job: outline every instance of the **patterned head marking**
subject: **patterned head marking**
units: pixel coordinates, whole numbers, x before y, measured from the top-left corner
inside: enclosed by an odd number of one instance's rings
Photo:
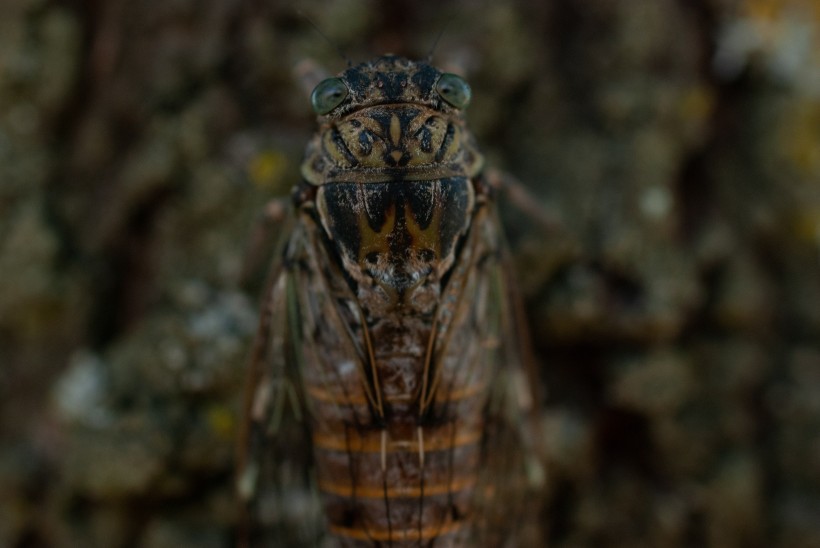
[[[395,56],[386,56],[347,69],[340,76],[324,80],[316,87],[311,98],[314,109],[320,116],[320,130],[309,145],[302,171],[305,180],[317,186],[330,182],[385,182],[395,180],[427,180],[438,177],[473,176],[482,168],[482,159],[464,125],[462,111],[470,102],[470,86],[459,76],[443,72],[424,62],[418,62]]]

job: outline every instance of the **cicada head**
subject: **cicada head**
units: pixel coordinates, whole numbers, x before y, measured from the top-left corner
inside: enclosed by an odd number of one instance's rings
[[[408,181],[457,176],[472,177],[480,171],[483,161],[464,125],[463,113],[471,98],[470,86],[460,76],[442,72],[427,63],[412,61],[398,56],[386,56],[348,69],[338,76],[324,80],[313,91],[311,101],[320,121],[320,130],[309,145],[302,171],[304,179],[315,186],[331,182],[387,182],[399,179]]]
[[[475,202],[474,180],[481,170],[483,159],[466,127],[463,113],[470,101],[470,86],[456,74],[445,73],[428,64],[390,55],[348,69],[338,76],[321,81],[312,93],[312,104],[319,117],[319,130],[308,146],[302,170],[304,186],[314,189],[309,207],[324,229],[334,256],[338,257],[367,317],[373,317],[399,309],[427,315],[435,308],[444,277],[455,261],[458,241],[467,233]]]

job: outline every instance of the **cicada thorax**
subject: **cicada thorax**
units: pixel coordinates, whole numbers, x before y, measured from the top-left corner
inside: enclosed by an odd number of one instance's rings
[[[292,321],[298,324],[299,383],[308,408],[316,478],[330,535],[342,546],[495,546],[491,541],[476,543],[476,529],[483,512],[476,500],[493,498],[493,488],[479,481],[480,469],[486,463],[492,389],[500,368],[498,320],[487,310],[500,298],[493,275],[497,268],[497,236],[485,188],[480,184],[481,158],[459,112],[469,100],[469,88],[462,80],[422,63],[391,56],[348,69],[341,77],[322,82],[313,93],[314,108],[321,114],[319,131],[309,144],[302,170],[304,181],[296,197],[300,224],[289,245],[293,292]]]

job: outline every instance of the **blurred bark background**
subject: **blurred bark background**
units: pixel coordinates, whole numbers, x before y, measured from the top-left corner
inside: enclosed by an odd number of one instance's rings
[[[507,222],[548,395],[543,405],[550,456],[543,544],[560,547],[607,546],[820,547],[820,5],[814,0],[595,0],[437,2],[354,0],[282,2],[255,0],[3,0],[0,10],[0,547],[230,547],[233,543],[232,460],[249,339],[255,327],[261,267],[244,276],[251,234],[267,199],[288,194],[314,123],[306,94],[293,74],[298,62],[311,58],[336,73],[346,65],[297,11],[302,11],[356,62],[388,52],[423,58],[445,26],[434,56],[437,66],[460,66],[473,86],[475,100],[467,116],[492,165],[517,175],[562,222],[562,230],[548,233],[508,208]]]

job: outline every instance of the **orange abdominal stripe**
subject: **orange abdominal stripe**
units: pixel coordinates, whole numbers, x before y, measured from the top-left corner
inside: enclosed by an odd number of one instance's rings
[[[335,392],[320,386],[312,385],[305,387],[308,394],[317,401],[332,403],[339,405],[367,405],[369,401],[364,393],[354,394],[344,394],[340,392]],[[459,388],[455,388],[448,391],[437,391],[435,401],[440,403],[461,401],[480,394],[488,387],[485,383],[472,383]],[[385,403],[405,403],[411,398],[406,395],[384,396]]]
[[[350,528],[331,525],[329,528],[332,534],[339,536],[357,540],[368,541],[381,541],[385,542],[394,541],[415,541],[419,540],[423,541],[433,539],[453,533],[458,531],[465,526],[465,522],[448,522],[436,526],[421,528],[397,529],[374,529],[370,528],[364,529]]]
[[[445,495],[471,489],[476,485],[476,477],[467,477],[465,478],[455,478],[450,481],[437,484],[425,484],[423,488],[419,485],[398,485],[390,487],[357,485],[354,490],[353,484],[336,483],[320,480],[319,485],[320,490],[324,493],[347,498],[369,498],[382,499],[386,497],[391,499],[400,498],[416,499],[422,497]]]
[[[313,433],[313,442],[315,447],[319,449],[360,453],[379,453],[383,450],[388,453],[411,452],[419,452],[418,438],[402,439],[398,440],[388,438],[383,446],[382,430],[373,430],[361,433],[351,429],[347,434],[334,435],[318,432]],[[481,430],[469,430],[460,432],[453,437],[447,434],[429,435],[425,436],[423,443],[423,451],[428,452],[447,450],[463,446],[474,445],[480,442],[482,435]]]

